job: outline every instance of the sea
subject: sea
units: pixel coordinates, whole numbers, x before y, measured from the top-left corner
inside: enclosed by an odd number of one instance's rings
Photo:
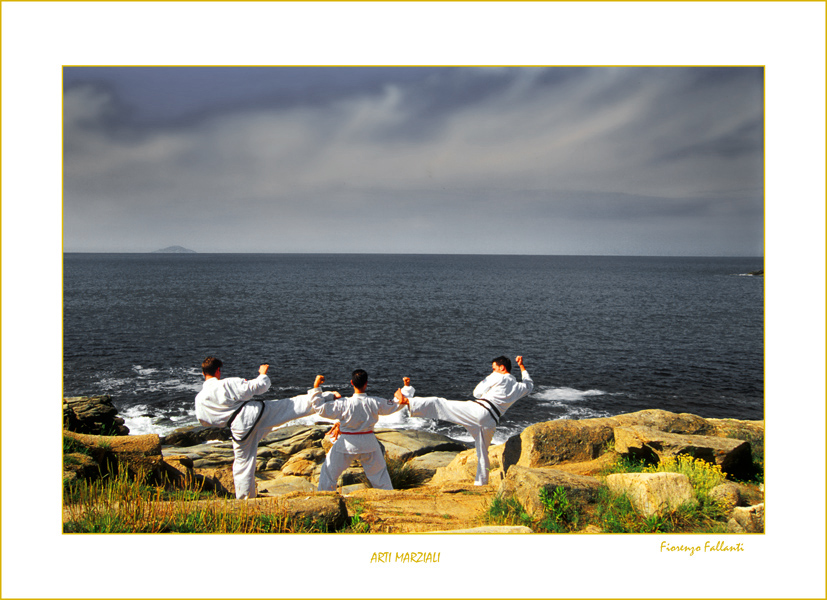
[[[326,375],[325,388],[350,395],[349,376],[356,367],[369,372],[369,393],[389,398],[408,376],[418,395],[468,400],[475,385],[490,373],[493,357],[521,355],[534,382],[534,392],[514,404],[501,421],[493,442],[499,444],[531,424],[551,420],[602,417],[646,409],[687,412],[709,418],[764,419],[764,278],[749,274],[763,268],[763,257],[670,257],[481,255],[65,253],[63,267],[63,396],[109,395],[132,434],[166,434],[179,427],[195,425],[194,398],[204,382],[199,366],[206,356],[217,356],[225,363],[221,375],[254,379],[260,364],[269,363],[272,388],[261,398],[273,400],[306,394],[317,374]],[[471,442],[464,429],[450,423],[409,417],[405,411],[380,419],[379,427],[422,429]]]

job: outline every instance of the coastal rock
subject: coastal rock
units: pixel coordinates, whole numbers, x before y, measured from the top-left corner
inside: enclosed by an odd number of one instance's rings
[[[194,461],[185,456],[171,456],[167,462],[162,455],[159,435],[152,434],[131,436],[101,436],[75,433],[64,429],[63,437],[82,446],[87,459],[75,459],[73,452],[64,457],[64,469],[74,473],[66,477],[71,481],[81,477],[93,479],[109,474],[113,475],[125,468],[129,476],[147,480],[151,484],[170,488],[181,489],[191,485],[196,479],[193,469]],[[95,464],[93,469],[90,463],[90,459]]]
[[[447,451],[458,452],[466,450],[474,445],[454,440],[446,436],[421,430],[404,430],[388,429],[386,430],[377,430],[376,435],[377,439],[382,443],[388,456],[394,457],[404,461],[416,457],[435,452],[443,452]]]
[[[82,453],[65,453],[63,459],[63,480],[67,483],[74,483],[82,479],[95,480],[100,474],[100,467],[96,461],[89,455]]]
[[[424,533],[439,534],[447,533],[452,534],[464,533],[481,534],[517,534],[534,533],[531,528],[524,526],[482,526],[473,528],[439,531],[429,531]]]
[[[313,447],[321,447],[321,441],[329,427],[326,425],[317,425],[309,426],[298,425],[294,426],[289,426],[278,429],[270,433],[263,438],[259,446],[265,445],[269,448],[286,456],[290,456],[302,450]]]
[[[593,477],[577,475],[551,468],[529,468],[514,464],[508,471],[499,487],[498,495],[505,498],[512,497],[518,500],[528,513],[540,518],[544,513],[544,508],[540,498],[540,491],[544,488],[549,495],[558,487],[565,489],[567,498],[573,503],[584,504],[594,503],[601,482]]]
[[[740,495],[738,486],[731,483],[724,483],[711,489],[709,493],[709,498],[719,504],[723,510],[728,511],[726,512],[733,510],[740,502]]]
[[[502,464],[505,471],[515,464],[527,467],[583,464],[598,460],[606,453],[615,450],[625,453],[626,447],[616,443],[617,430],[639,427],[645,427],[667,434],[719,438],[733,444],[738,447],[744,440],[763,443],[763,422],[728,419],[707,419],[688,413],[674,413],[658,409],[651,409],[611,417],[577,420],[559,420],[533,424],[506,441],[502,456]],[[742,452],[749,450],[749,446],[739,450],[726,461],[731,473],[742,472],[751,459]],[[698,439],[695,444],[714,445]],[[723,441],[715,446],[726,446],[727,442]]]
[[[334,531],[342,527],[347,519],[347,509],[344,499],[338,494],[334,492],[314,492],[310,494],[302,492],[294,492],[277,497],[278,508],[286,512],[295,523],[315,523],[321,525],[329,531]]]
[[[472,448],[456,454],[453,460],[445,467],[437,468],[429,484],[434,485],[441,485],[447,483],[473,482],[475,480],[477,463],[476,451]],[[490,464],[489,479],[489,485],[497,485],[502,481],[504,474],[502,467],[502,457],[505,445],[500,444],[489,447],[488,451]]]
[[[82,434],[64,430],[63,434],[65,438],[72,439],[92,450],[97,449],[103,449],[108,450],[120,457],[151,456],[161,456],[162,452],[159,435],[155,434],[124,436],[110,436]]]
[[[514,464],[524,467],[531,468],[550,466],[562,463],[590,461],[601,455],[607,446],[613,439],[613,423],[607,417],[575,421],[571,420],[559,420],[534,424],[528,427],[518,436],[513,436],[506,441],[503,457],[503,466],[506,471]]]
[[[758,505],[747,507],[736,507],[728,523],[728,531],[734,533],[764,533],[764,503]]]
[[[644,516],[650,516],[654,514],[661,514],[665,511],[675,509],[684,504],[697,504],[692,486],[687,477],[681,473],[663,472],[656,473],[625,473],[609,475],[606,479],[607,486],[614,493],[627,495],[635,509]]]
[[[705,434],[721,437],[733,438],[748,441],[763,439],[764,435],[764,422],[759,420],[757,421],[730,419],[717,419],[711,418],[706,420],[711,427],[711,430]]]
[[[285,475],[291,475],[311,478],[317,472],[325,458],[325,452],[320,448],[307,448],[290,457],[281,468],[281,472]]]
[[[231,439],[231,433],[229,428],[209,427],[204,426],[194,426],[179,428],[170,433],[161,440],[162,445],[166,445],[178,447],[189,447],[202,444],[208,441],[215,440],[225,441]]]
[[[262,481],[257,481],[257,490],[259,494],[264,494],[272,496],[288,494],[295,492],[308,493],[316,491],[316,486],[305,478],[296,476],[280,474],[274,478]]]
[[[613,423],[613,427],[645,426],[668,433],[696,435],[712,435],[714,428],[705,418],[689,413],[674,413],[659,409],[649,409],[623,414],[607,418]]]
[[[437,451],[412,458],[409,462],[410,466],[415,469],[422,472],[428,477],[433,477],[438,469],[448,466],[457,456],[458,452]]]
[[[629,454],[648,461],[656,457],[659,461],[679,455],[686,455],[720,466],[724,473],[738,476],[748,472],[752,463],[749,443],[741,440],[711,436],[674,434],[661,431],[645,426],[618,427],[614,431],[616,451],[621,454]]]
[[[124,419],[117,416],[117,410],[114,406],[109,395],[97,396],[63,397],[63,428],[73,432],[92,435],[125,436],[129,434],[129,429],[124,424]]]

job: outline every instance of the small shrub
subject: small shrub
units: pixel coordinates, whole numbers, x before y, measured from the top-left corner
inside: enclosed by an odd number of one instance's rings
[[[686,475],[699,498],[708,496],[709,492],[716,486],[726,482],[726,476],[719,465],[714,465],[703,460],[684,455],[678,455],[677,457],[665,459],[656,466],[645,467],[644,471],[649,473],[662,472],[674,472]]]
[[[622,454],[617,454],[614,458],[613,462],[602,468],[599,474],[603,476],[616,473],[630,473],[643,472],[647,465],[645,461],[636,458],[630,455]]]
[[[492,501],[490,506],[485,515],[485,522],[500,525],[518,525],[531,527],[533,523],[532,519],[518,500],[512,497],[508,498],[504,498],[500,496],[496,496]]]
[[[565,488],[558,486],[550,494],[546,488],[541,488],[539,494],[540,500],[545,512],[545,518],[540,522],[539,527],[546,531],[557,533],[565,532],[576,528],[579,521],[579,512],[576,507],[568,499]]]

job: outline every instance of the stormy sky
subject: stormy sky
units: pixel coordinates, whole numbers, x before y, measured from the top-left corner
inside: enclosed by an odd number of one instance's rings
[[[326,252],[761,256],[763,252],[763,68],[589,68],[177,67],[64,67],[64,251],[147,252],[176,244],[201,252]]]

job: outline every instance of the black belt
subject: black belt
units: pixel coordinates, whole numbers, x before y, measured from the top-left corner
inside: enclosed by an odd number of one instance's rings
[[[263,415],[264,411],[264,400],[249,400],[242,403],[242,405],[237,408],[231,416],[226,426],[230,429],[233,422],[244,407],[251,402],[262,402],[262,407],[253,424],[244,436],[239,440],[236,439],[231,430],[231,438],[237,443],[241,443],[245,441],[258,423]]]
[[[486,409],[489,414],[491,415],[497,425],[502,416],[496,406],[489,400],[483,398],[471,400]]]

